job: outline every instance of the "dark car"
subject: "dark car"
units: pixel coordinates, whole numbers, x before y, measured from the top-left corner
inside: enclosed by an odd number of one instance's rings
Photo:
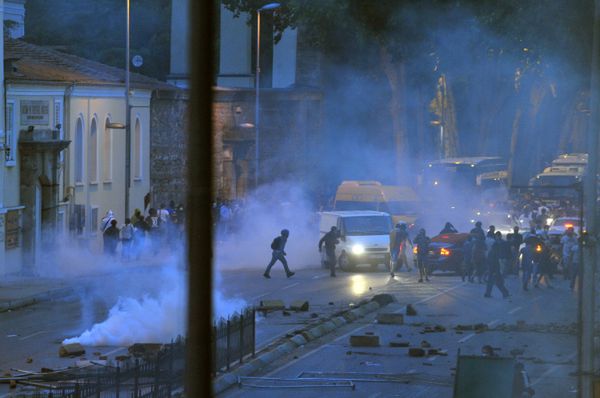
[[[438,271],[452,271],[460,274],[464,256],[463,253],[463,246],[471,234],[465,233],[448,233],[438,235],[432,238],[429,247],[427,258],[427,265],[431,272]]]

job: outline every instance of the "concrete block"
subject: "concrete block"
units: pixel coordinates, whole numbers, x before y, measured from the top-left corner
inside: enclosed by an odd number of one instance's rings
[[[379,336],[375,335],[350,335],[350,345],[356,347],[375,347],[379,346]]]
[[[283,355],[289,354],[290,353],[297,348],[295,344],[291,342],[287,342],[283,344],[282,344],[276,348],[276,352],[277,351]]]
[[[409,349],[408,353],[410,357],[424,357],[425,355],[425,350],[421,348],[409,348]]]
[[[409,316],[415,316],[417,315],[417,311],[416,310],[412,305],[413,304],[408,304],[406,307],[406,315]]]
[[[371,312],[376,310],[380,308],[380,306],[377,302],[373,301],[363,306],[367,312]]]
[[[324,335],[325,333],[325,331],[322,326],[323,325],[319,325],[310,329],[309,328],[309,333],[310,333],[316,338],[318,338]]]
[[[308,342],[302,335],[298,334],[291,338],[290,341],[297,345],[297,346],[301,346],[306,344]]]
[[[357,315],[350,311],[349,311],[341,315],[349,322],[351,322],[357,319],[358,319]]]
[[[404,318],[403,314],[395,313],[379,313],[377,316],[377,322],[380,324],[387,324],[402,325],[404,320]]]
[[[64,344],[60,346],[59,351],[59,356],[61,357],[78,356],[83,355],[85,354],[85,350],[81,344],[77,343],[72,343],[74,344]]]
[[[347,322],[345,318],[341,316],[337,317],[336,317],[331,320],[336,326],[337,327],[339,327],[347,323]]]
[[[336,325],[331,321],[328,321],[322,324],[322,328],[324,329],[325,333],[328,333],[336,329]]]
[[[285,305],[282,300],[261,300],[260,303],[258,310],[262,311],[266,311],[281,310],[285,309]]]
[[[290,310],[299,311],[308,311],[309,309],[309,302],[304,300],[296,300],[291,303],[289,308]]]
[[[389,294],[376,294],[372,299],[373,301],[378,303],[379,306],[382,307],[396,301],[396,300],[393,295]]]
[[[410,342],[406,341],[390,341],[389,345],[391,346],[389,347],[410,347]]]

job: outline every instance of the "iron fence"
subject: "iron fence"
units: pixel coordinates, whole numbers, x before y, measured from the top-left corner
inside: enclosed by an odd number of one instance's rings
[[[182,386],[185,368],[185,342],[182,338],[175,342],[164,345],[158,352],[142,354],[135,358],[120,362],[117,366],[91,361],[92,366],[84,368],[71,368],[55,372],[25,375],[16,378],[17,383],[22,386],[20,391],[13,393],[10,397],[19,398],[148,398],[162,398],[171,397],[173,390]]]
[[[255,357],[255,309],[252,307],[247,307],[240,313],[236,313],[227,319],[221,318],[213,327],[212,339],[213,369],[214,374],[225,369],[228,370],[232,364],[237,362],[242,363],[247,356]]]

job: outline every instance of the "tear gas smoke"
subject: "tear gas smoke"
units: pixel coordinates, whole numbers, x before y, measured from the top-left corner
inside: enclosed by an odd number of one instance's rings
[[[291,269],[319,265],[317,245],[319,237],[317,214],[300,183],[278,182],[263,186],[246,197],[239,210],[235,211],[230,218],[222,219],[216,228],[214,247],[215,258],[214,265],[213,319],[225,318],[244,308],[247,304],[244,300],[234,297],[227,297],[224,292],[221,273],[225,270],[248,268],[256,269],[258,279],[271,258],[271,241],[285,228],[291,232],[286,248],[288,261]]]
[[[112,307],[104,321],[95,324],[79,336],[63,340],[65,344],[78,342],[84,345],[96,346],[101,345],[128,345],[138,342],[154,342],[167,343],[179,336],[185,334],[187,298],[186,274],[182,265],[181,256],[184,251],[180,245],[177,250],[173,250],[173,255],[161,256],[164,266],[154,266],[146,264],[128,268],[123,268],[119,271],[113,269],[114,274],[97,276],[87,282],[89,285],[82,300],[82,321],[89,321],[93,317],[90,303],[100,300]]]

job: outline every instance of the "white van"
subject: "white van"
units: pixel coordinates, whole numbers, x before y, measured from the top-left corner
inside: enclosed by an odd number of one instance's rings
[[[332,211],[320,213],[320,237],[329,232],[332,226],[336,226],[340,232],[340,242],[336,247],[336,256],[339,267],[344,271],[351,271],[362,265],[366,265],[375,270],[379,264],[388,265],[390,260],[389,243],[389,233],[393,229],[391,216],[387,213],[375,211]],[[322,264],[325,268],[325,248],[322,252]]]

